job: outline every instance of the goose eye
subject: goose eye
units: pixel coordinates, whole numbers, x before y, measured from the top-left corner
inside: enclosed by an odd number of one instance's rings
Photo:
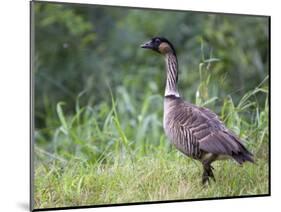
[[[155,40],[158,45],[160,42],[161,42],[159,38],[158,38]]]

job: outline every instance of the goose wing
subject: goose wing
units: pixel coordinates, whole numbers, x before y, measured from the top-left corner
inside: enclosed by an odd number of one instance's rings
[[[218,116],[210,110],[206,108],[197,106],[184,102],[181,112],[180,116],[176,117],[178,123],[187,130],[188,130],[199,145],[199,149],[205,152],[211,153],[219,155],[229,155],[233,157],[237,162],[241,163],[247,160],[253,162],[252,155],[244,146],[235,134],[228,130],[220,120]]]

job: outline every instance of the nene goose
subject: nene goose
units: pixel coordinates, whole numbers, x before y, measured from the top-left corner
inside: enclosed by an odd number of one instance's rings
[[[236,135],[225,127],[223,123],[219,119],[217,115],[207,108],[197,106],[184,101],[180,96],[177,89],[178,73],[178,66],[176,52],[172,44],[167,39],[160,37],[155,37],[140,46],[143,48],[151,49],[164,55],[166,64],[166,82],[164,102],[164,112],[163,123],[165,134],[177,149],[187,156],[200,161],[203,166],[203,171],[202,180],[203,186],[211,177],[215,182],[215,178],[213,173],[211,163],[216,160],[223,159],[232,158],[240,164],[241,164],[247,161],[254,162],[253,156],[245,147]]]

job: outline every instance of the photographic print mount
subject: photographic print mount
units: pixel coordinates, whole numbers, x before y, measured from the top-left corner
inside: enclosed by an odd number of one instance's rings
[[[55,2],[31,1],[31,115],[31,207],[32,211],[160,203],[250,197],[270,196],[270,17],[264,16],[141,8]],[[162,56],[157,53],[145,51],[138,46],[156,36],[165,36],[173,45],[176,50],[179,63],[179,92],[182,98],[195,105],[209,108],[216,113],[226,126],[243,140],[246,147],[254,156],[255,164],[248,163],[240,167],[232,160],[214,162],[216,182],[205,185],[204,192],[208,191],[213,195],[195,193],[201,188],[202,169],[199,163],[180,153],[165,134],[162,123],[165,76],[166,72]],[[261,186],[256,188],[257,193],[253,195],[249,185]],[[124,191],[121,199],[116,198],[116,192]],[[237,195],[241,190],[246,190],[245,194]],[[239,26],[245,31],[238,33]],[[224,193],[217,197],[216,192]],[[252,117],[259,117],[259,122]],[[232,193],[228,191],[230,185]]]

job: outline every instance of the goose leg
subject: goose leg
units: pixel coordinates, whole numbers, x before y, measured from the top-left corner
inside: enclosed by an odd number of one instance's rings
[[[208,176],[212,178],[214,181],[215,183],[216,181],[212,170],[214,170],[214,169],[211,165],[210,163],[209,166],[207,170],[208,172]]]
[[[215,169],[209,164],[203,164],[203,168],[202,183],[203,185],[207,183],[206,182],[210,183],[209,178],[211,178],[215,181],[214,182],[216,181],[212,170]]]
[[[216,155],[212,155],[212,157],[211,157],[206,160],[202,161],[203,168],[202,183],[204,186],[206,183],[206,182],[210,183],[209,178],[211,178],[215,181],[216,181],[212,170],[214,170],[214,169],[211,165],[211,164],[217,157]]]
[[[210,180],[209,182],[209,177],[207,169],[203,166],[203,170],[202,181],[203,186],[204,185],[208,182],[209,184]]]

